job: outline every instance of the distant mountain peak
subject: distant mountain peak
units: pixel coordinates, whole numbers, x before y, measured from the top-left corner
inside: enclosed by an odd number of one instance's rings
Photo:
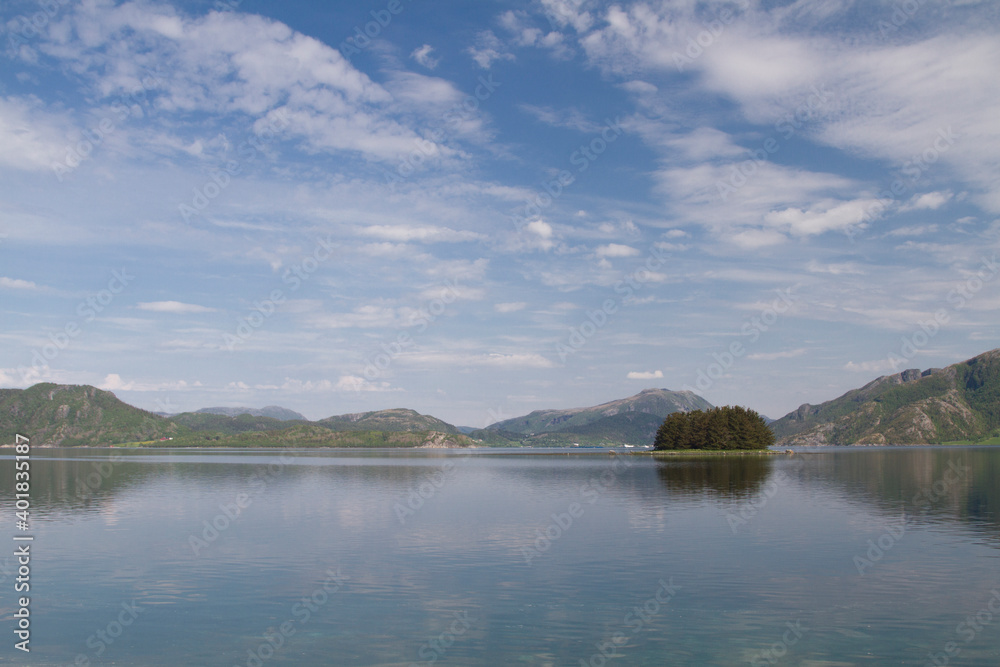
[[[649,388],[629,397],[610,401],[594,406],[577,408],[536,410],[528,414],[492,424],[485,430],[495,432],[505,432],[513,436],[537,436],[541,434],[572,440],[574,435],[579,435],[580,440],[602,439],[608,443],[629,444],[651,444],[656,429],[665,417],[674,412],[710,409],[712,405],[691,391],[672,391],[667,389]]]
[[[211,414],[234,417],[244,414],[256,417],[270,417],[282,421],[298,420],[307,421],[305,416],[295,411],[278,406],[271,406],[262,408],[236,407],[214,407],[204,408],[196,411],[196,413],[205,414]]]

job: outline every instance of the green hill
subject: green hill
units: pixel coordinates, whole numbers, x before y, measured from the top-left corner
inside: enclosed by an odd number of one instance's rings
[[[212,431],[224,434],[234,434],[255,431],[275,431],[289,428],[292,423],[271,417],[257,416],[246,413],[230,416],[200,411],[195,413],[183,413],[171,416],[170,420],[197,432]]]
[[[457,428],[439,419],[429,416],[420,414],[413,410],[400,408],[333,416],[314,423],[333,431],[347,431],[416,432],[431,431],[455,435],[460,433]]]
[[[411,448],[422,447],[435,448],[472,446],[476,444],[466,436],[432,431],[370,431],[364,430],[334,431],[314,423],[302,423],[280,430],[258,431],[230,434],[208,431],[188,434],[168,442],[151,443],[155,446],[188,447],[223,447],[246,448],[287,447],[303,448],[308,447],[374,447]]]
[[[387,410],[334,417],[318,422],[287,420],[244,413],[233,416],[206,411],[164,417],[126,404],[111,393],[94,387],[43,383],[24,389],[0,389],[0,442],[13,442],[15,434],[27,435],[35,446],[94,446],[141,443],[146,446],[195,447],[463,447],[474,445],[473,441],[443,421],[405,409]]]
[[[112,393],[89,386],[65,385],[42,383],[26,389],[5,389],[0,392],[0,441],[12,442],[16,432],[30,437],[33,445],[71,446],[82,445],[106,445],[124,442],[157,440],[186,433],[188,429],[173,421],[129,405],[121,401]]]
[[[200,414],[204,413],[208,414],[221,415],[232,417],[237,417],[241,415],[248,415],[256,417],[269,417],[281,421],[308,421],[304,415],[289,409],[278,406],[266,406],[262,408],[232,407],[213,407],[201,409],[195,412]]]
[[[1000,435],[1000,350],[994,350],[943,369],[907,370],[898,374],[881,377],[836,399],[815,406],[806,404],[771,424],[780,445],[915,444],[930,444],[955,441],[981,441]]]

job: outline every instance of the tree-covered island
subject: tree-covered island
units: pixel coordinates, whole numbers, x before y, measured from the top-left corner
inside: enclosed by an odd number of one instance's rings
[[[763,418],[755,411],[738,406],[723,406],[704,411],[678,412],[670,414],[658,429],[654,442],[654,450],[763,450],[774,444],[775,436]]]

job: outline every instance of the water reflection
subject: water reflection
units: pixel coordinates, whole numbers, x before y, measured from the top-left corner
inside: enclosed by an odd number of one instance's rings
[[[928,447],[922,448],[858,449],[808,452],[799,455],[809,463],[798,470],[799,480],[805,484],[833,484],[850,501],[892,517],[906,516],[912,522],[923,524],[959,523],[972,526],[975,530],[993,538],[1000,538],[1000,459],[997,448],[969,448]]]
[[[36,451],[32,475],[32,505],[38,516],[95,512],[122,494],[169,482],[192,488],[251,488],[261,480],[290,489],[317,478],[334,488],[365,488],[376,486],[390,497],[402,497],[430,481],[452,479],[471,457],[493,459],[483,473],[514,493],[534,493],[588,485],[616,498],[661,504],[652,496],[644,479],[654,467],[646,457],[603,456],[492,456],[490,452],[239,452],[167,452],[53,449]],[[848,501],[895,518],[904,513],[913,521],[928,523],[955,522],[972,525],[992,537],[1000,537],[1000,459],[993,448],[914,448],[805,450],[792,457],[760,456],[694,457],[655,462],[655,476],[667,499],[694,500],[710,497],[725,501],[741,501],[759,494],[781,474],[781,482],[832,490]],[[13,459],[8,455],[0,460],[0,499],[13,498]]]
[[[731,499],[743,498],[759,492],[774,470],[774,463],[771,456],[713,456],[701,459],[660,462],[656,471],[661,482],[669,494],[684,496],[716,495]]]
[[[997,580],[996,535],[1000,450],[957,449],[837,450],[764,457],[687,457],[660,461],[646,456],[403,452],[155,452],[45,451],[33,456],[33,518],[37,532],[37,588],[33,587],[40,641],[32,665],[67,665],[83,654],[94,664],[243,666],[288,619],[296,630],[265,664],[407,665],[429,661],[431,641],[467,617],[435,664],[556,666],[590,661],[598,642],[624,632],[615,660],[622,664],[747,665],[781,640],[789,622],[809,629],[783,659],[789,664],[917,664],[955,638],[955,624],[982,608]],[[86,640],[134,601],[143,611],[136,623],[99,657]],[[994,621],[962,649],[962,664],[996,666],[1000,624]],[[904,511],[916,522],[860,575],[854,564]],[[679,592],[635,629],[636,610],[673,577]],[[295,611],[326,582],[330,571],[343,573],[346,582],[306,617]],[[9,515],[13,461],[0,459],[0,508]],[[241,493],[246,495],[238,516],[229,517]],[[0,556],[0,573],[14,565]]]

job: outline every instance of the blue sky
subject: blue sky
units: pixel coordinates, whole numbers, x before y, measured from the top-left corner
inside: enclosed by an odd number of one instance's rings
[[[475,427],[540,408],[592,405],[654,387],[694,389],[714,404],[745,404],[774,418],[899,370],[947,365],[999,346],[997,252],[1000,235],[1000,6],[992,2],[713,1],[355,2],[135,2],[4,2],[0,91],[0,387],[26,387],[41,381],[97,385],[142,408],[174,412],[214,405],[284,405],[312,417],[404,406]]]

